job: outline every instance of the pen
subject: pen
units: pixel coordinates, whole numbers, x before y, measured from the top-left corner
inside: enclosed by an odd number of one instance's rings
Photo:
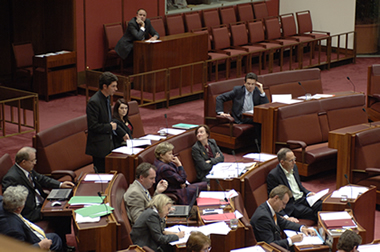
[[[178,227],[179,232],[181,232],[180,228]]]

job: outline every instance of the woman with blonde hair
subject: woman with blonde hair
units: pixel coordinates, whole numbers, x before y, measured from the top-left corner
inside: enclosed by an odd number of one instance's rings
[[[190,184],[187,181],[187,175],[185,171],[179,158],[173,155],[173,151],[174,147],[171,143],[163,142],[158,144],[155,150],[155,157],[154,166],[157,167],[156,176],[156,183],[162,179],[166,180],[169,184],[166,192],[175,194],[178,198],[178,204],[187,205],[189,204],[197,190],[197,186],[199,189],[199,191],[203,191],[207,190],[207,182],[202,182]]]
[[[144,210],[138,218],[133,226],[130,234],[133,244],[139,245],[141,247],[146,246],[156,251],[169,251],[172,249],[169,244],[170,242],[178,240],[184,237],[184,231],[175,233],[164,231],[166,225],[165,218],[168,214],[171,208],[173,203],[171,199],[164,194],[158,194],[152,198],[148,205],[147,209]]]

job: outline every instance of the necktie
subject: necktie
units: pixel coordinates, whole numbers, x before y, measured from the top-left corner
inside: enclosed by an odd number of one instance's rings
[[[146,190],[145,189],[145,194],[146,194],[149,200],[151,200],[151,197],[148,191]]]
[[[19,216],[23,221],[36,235],[38,237],[42,240],[42,239],[46,238],[45,232],[39,227],[33,223],[24,218],[23,217],[20,213]]]
[[[107,101],[107,106],[108,112],[109,122],[113,121],[112,120],[111,111],[110,101],[110,99],[108,96]],[[116,135],[116,133],[113,129],[113,134]]]
[[[28,173],[28,178],[32,186],[34,187],[34,183],[32,178],[31,173]]]
[[[278,215],[274,214],[273,218],[275,222],[276,226],[277,224],[277,216]]]

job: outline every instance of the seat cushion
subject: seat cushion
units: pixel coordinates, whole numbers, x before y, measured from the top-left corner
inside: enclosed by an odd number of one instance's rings
[[[254,126],[250,124],[233,124],[233,129],[232,136],[236,138],[241,137],[239,136],[250,134],[254,134]],[[215,126],[210,129],[211,131],[212,132],[229,136],[230,134],[230,124],[226,123],[227,124],[220,124]]]
[[[337,150],[336,149],[328,148],[328,143],[324,142],[326,143],[322,143],[311,145],[306,147],[305,158],[307,164],[311,164],[322,160],[328,159],[332,159],[336,158],[337,154]],[[294,154],[299,162],[303,161],[302,160],[302,150],[303,149],[299,148],[293,150]]]

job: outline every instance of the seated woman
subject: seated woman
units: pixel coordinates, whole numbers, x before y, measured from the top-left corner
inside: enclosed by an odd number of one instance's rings
[[[194,162],[197,174],[197,181],[208,181],[206,178],[213,166],[214,165],[221,162],[224,162],[224,157],[222,153],[216,143],[215,139],[209,139],[210,133],[210,128],[206,125],[201,125],[196,128],[195,133],[198,141],[192,146],[192,155]]]
[[[205,235],[201,232],[196,231],[192,231],[190,235],[186,244],[186,251],[189,252],[202,252],[211,251],[211,246],[210,248],[211,242],[211,241],[209,237]]]
[[[173,145],[167,142],[162,143],[158,144],[155,150],[155,160],[153,165],[157,167],[156,176],[156,183],[162,179],[166,180],[169,184],[166,192],[175,194],[178,198],[178,204],[188,205],[191,200],[196,192],[196,188],[198,187],[199,191],[203,191],[207,190],[207,182],[202,182],[191,184],[191,185],[186,183],[187,176],[185,171],[178,157],[174,156],[172,151],[174,147]]]
[[[130,234],[133,244],[139,245],[141,247],[146,246],[156,251],[170,251],[171,249],[169,243],[173,241],[179,240],[179,238],[183,238],[185,233],[182,231],[175,233],[164,231],[166,223],[165,218],[169,212],[171,208],[173,203],[171,199],[164,194],[158,194],[152,198],[148,205],[147,209],[144,210],[138,218],[133,226]]]
[[[117,123],[117,127],[116,132],[117,136],[114,137],[114,147],[117,148],[121,146],[127,144],[125,143],[127,139],[132,139],[133,130],[133,126],[130,122],[128,118],[129,109],[128,104],[123,98],[117,100],[113,108],[113,117],[112,121],[116,123]]]

